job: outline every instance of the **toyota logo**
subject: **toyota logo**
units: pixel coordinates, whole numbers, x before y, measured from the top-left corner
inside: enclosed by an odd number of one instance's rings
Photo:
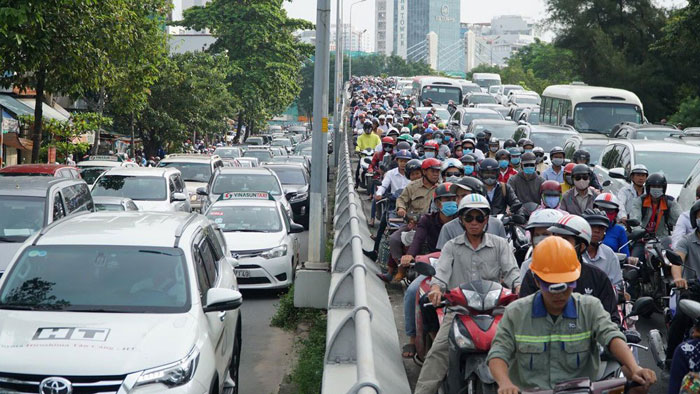
[[[66,379],[59,377],[50,377],[45,379],[40,383],[39,388],[39,394],[72,394],[72,385],[70,381]]]

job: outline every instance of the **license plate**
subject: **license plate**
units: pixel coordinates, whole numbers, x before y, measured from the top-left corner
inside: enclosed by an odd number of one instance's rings
[[[250,271],[246,270],[234,270],[235,276],[238,278],[249,278],[250,276]]]

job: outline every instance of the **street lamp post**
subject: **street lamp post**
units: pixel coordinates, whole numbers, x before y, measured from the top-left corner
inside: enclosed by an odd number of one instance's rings
[[[350,9],[349,24],[349,28],[352,36],[352,10],[354,6],[367,0],[359,0],[351,4]],[[352,50],[349,57],[349,80],[352,76]]]
[[[343,21],[342,4],[342,0],[336,0],[336,14],[335,67],[335,83],[334,87],[335,91],[334,112],[334,131],[333,146],[334,144],[333,159],[334,167],[337,168],[339,159],[340,133],[342,111],[343,79],[343,41],[342,37],[343,31],[342,25]]]

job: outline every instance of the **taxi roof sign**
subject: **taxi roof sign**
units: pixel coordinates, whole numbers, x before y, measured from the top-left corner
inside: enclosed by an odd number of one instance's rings
[[[269,200],[274,201],[274,197],[272,197],[269,193],[265,192],[227,192],[229,193],[224,193],[219,196],[218,201],[231,200],[246,199],[250,199]]]
[[[87,159],[90,161],[122,161],[121,158],[115,155],[92,155]]]

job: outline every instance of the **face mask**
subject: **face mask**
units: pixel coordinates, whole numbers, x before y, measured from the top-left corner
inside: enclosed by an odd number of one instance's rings
[[[545,196],[544,199],[544,203],[547,208],[553,209],[555,208],[559,205],[560,201],[560,197],[556,196]]]
[[[474,171],[474,166],[469,165],[465,165],[464,168],[465,174],[472,174]]]
[[[509,163],[509,161],[507,160],[500,160],[499,163],[499,167],[502,169],[504,169],[508,167]]]
[[[425,158],[435,158],[435,152],[429,151],[431,152],[425,152]]]
[[[370,129],[364,129],[364,133],[366,134],[370,134],[372,130]]]
[[[559,158],[553,158],[552,161],[553,165],[557,166],[561,166],[563,164],[564,160],[565,159]]]
[[[523,171],[526,175],[531,175],[535,173],[535,167],[525,167],[524,166]]]
[[[384,152],[391,152],[392,150],[392,148],[390,147],[385,147],[384,150]]]
[[[490,177],[486,178],[483,178],[482,181],[487,185],[492,186],[490,185],[495,185],[497,182],[497,178],[495,177]]]
[[[492,147],[489,147],[490,152],[494,152],[495,153],[498,149],[498,147],[494,147],[496,146]]]
[[[664,195],[663,188],[659,188],[653,187],[654,188],[650,188],[650,195],[654,198],[658,199],[659,198]]]
[[[512,164],[515,165],[521,164],[520,163],[521,159],[519,158],[512,158],[511,161]]]
[[[470,148],[467,148],[463,149],[463,150],[465,154],[469,154],[473,153],[474,150]]]
[[[545,239],[547,238],[547,235],[539,235],[537,236],[533,236],[533,246],[536,246]]]
[[[531,152],[529,153],[533,152],[533,149],[526,149],[525,148],[524,153]]]
[[[444,138],[444,142],[447,143],[451,142],[450,141],[450,137],[449,136],[445,136]]]
[[[442,203],[441,212],[446,216],[451,216],[455,215],[458,211],[458,206],[456,202],[454,201],[448,201]]]
[[[606,216],[607,216],[610,222],[615,222],[617,214],[617,212],[606,212]]]
[[[575,187],[580,190],[582,190],[588,188],[589,184],[589,181],[587,180],[576,180],[578,181],[574,181]]]

